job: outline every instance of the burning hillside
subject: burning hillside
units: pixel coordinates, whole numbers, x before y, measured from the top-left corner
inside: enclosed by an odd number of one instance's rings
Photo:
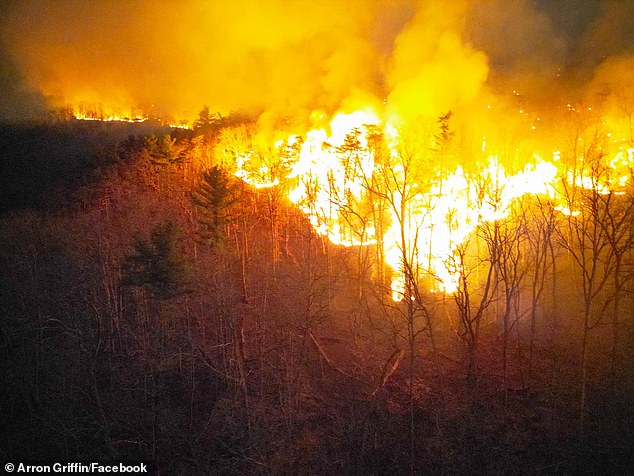
[[[283,187],[289,199],[305,213],[318,233],[343,246],[375,244],[392,270],[394,295],[405,296],[404,265],[414,266],[416,279],[425,275],[431,289],[455,292],[463,263],[456,262],[456,252],[481,224],[509,217],[516,202],[530,195],[544,195],[565,215],[575,215],[574,204],[565,202],[567,184],[614,194],[627,187],[632,163],[632,120],[634,108],[630,91],[634,63],[624,55],[631,46],[626,17],[632,8],[625,2],[564,2],[556,12],[535,2],[459,1],[441,5],[425,0],[326,2],[197,2],[145,4],[95,3],[88,8],[77,2],[22,2],[8,5],[4,40],[11,58],[28,88],[41,92],[49,107],[68,107],[76,119],[140,122],[150,117],[178,118],[167,122],[190,127],[200,104],[207,103],[223,113],[237,109],[259,116],[259,142],[269,142],[265,153],[244,142],[230,158],[235,174],[255,187]],[[594,138],[575,137],[580,147],[563,161],[558,150],[568,146],[565,127],[594,122]],[[584,164],[588,152],[601,155],[601,172]],[[601,44],[604,56],[579,57],[579,52]],[[606,45],[604,29],[612,25],[611,41]],[[576,17],[561,15],[578,7]]]
[[[0,381],[0,454],[17,466],[20,461],[147,461],[159,474],[633,474],[634,415],[634,2],[621,0],[311,0],[133,0],[11,0],[0,2],[0,163],[5,183],[0,217]]]

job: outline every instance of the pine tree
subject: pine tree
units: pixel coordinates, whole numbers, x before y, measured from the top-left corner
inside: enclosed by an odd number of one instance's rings
[[[231,223],[233,214],[231,209],[238,200],[238,184],[227,172],[218,166],[214,166],[203,174],[201,182],[192,195],[192,201],[199,209],[201,216],[199,220],[201,227],[200,237],[202,242],[211,246],[219,245],[224,239],[224,228]]]
[[[175,224],[169,220],[153,229],[149,240],[139,236],[135,238],[134,247],[135,253],[124,260],[124,274],[123,285],[133,287],[143,287],[160,299],[168,299],[188,292],[188,287],[191,271],[188,260],[181,258],[178,254],[176,247],[180,232]]]

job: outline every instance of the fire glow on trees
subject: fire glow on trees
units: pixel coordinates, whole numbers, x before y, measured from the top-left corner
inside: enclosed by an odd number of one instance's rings
[[[350,112],[337,112],[327,126],[310,130],[304,137],[294,135],[275,141],[266,157],[249,148],[246,140],[230,158],[235,175],[254,188],[284,187],[288,197],[308,218],[316,233],[341,246],[381,246],[380,254],[391,269],[392,296],[397,302],[406,296],[405,265],[413,267],[418,278],[425,276],[430,290],[451,293],[457,290],[463,264],[456,252],[482,225],[506,218],[512,213],[514,202],[530,195],[545,196],[563,216],[577,217],[580,213],[566,198],[565,187],[571,185],[603,194],[622,194],[631,181],[634,164],[634,149],[621,146],[616,154],[604,157],[598,172],[595,164],[588,166],[581,156],[573,167],[564,166],[559,151],[552,152],[552,159],[544,160],[535,153],[517,172],[508,172],[498,157],[486,154],[486,138],[482,139],[482,157],[478,159],[476,168],[467,172],[460,163],[451,170],[444,164],[420,164],[439,157],[433,153],[437,136],[411,150],[412,145],[404,143],[398,127],[385,120],[379,112],[369,106]],[[80,113],[75,114],[75,119],[134,122],[146,120],[143,116],[129,117]]]
[[[121,9],[124,2],[97,2],[87,9],[82,1],[48,2],[17,2],[7,10],[4,39],[19,71],[55,108],[69,103],[76,119],[142,122],[156,113],[190,122],[202,104],[212,104],[218,111],[254,111],[266,129],[275,129],[276,118],[287,118],[302,134],[290,135],[277,130],[266,154],[257,153],[246,146],[232,156],[237,177],[258,188],[281,187],[309,220],[316,232],[343,246],[376,246],[392,271],[392,293],[397,300],[407,295],[403,269],[406,263],[436,291],[453,292],[462,269],[455,253],[481,225],[509,217],[516,201],[531,195],[546,195],[563,216],[578,217],[578,203],[566,196],[566,186],[617,194],[631,184],[633,110],[631,75],[634,65],[630,57],[611,58],[600,35],[608,21],[622,20],[610,30],[612,48],[619,54],[618,39],[627,44],[627,22],[628,2],[607,2],[603,14],[589,22],[582,39],[567,35],[537,2],[404,0],[287,2],[278,1],[178,2],[145,9],[142,1]],[[605,110],[621,110],[629,119],[629,131],[614,133],[631,140],[598,147],[599,168],[574,146],[575,156],[563,158],[543,143],[539,151],[525,146],[510,160],[503,156],[495,131],[524,127],[519,141],[543,127],[542,116],[527,111],[551,109],[570,93],[560,75],[567,50],[583,53],[589,44],[595,75],[575,91],[579,97],[606,98]],[[452,110],[461,122],[460,134],[482,143],[479,157],[468,147],[445,154],[436,118]],[[120,104],[151,104],[152,114]],[[312,120],[316,110],[332,120]],[[569,104],[566,113],[577,114],[576,108]],[[526,100],[522,88],[533,94]]]
[[[382,122],[376,112],[369,110],[358,110],[352,113],[340,113],[333,118],[328,131],[324,129],[311,130],[302,142],[295,136],[276,144],[279,149],[298,146],[295,157],[287,161],[285,169],[291,171],[284,176],[272,176],[270,164],[258,162],[255,153],[234,158],[238,167],[236,175],[257,188],[277,186],[283,183],[290,189],[288,196],[308,217],[316,232],[338,245],[351,246],[381,245],[383,255],[392,270],[392,287],[394,300],[400,300],[404,295],[404,256],[411,261],[418,274],[430,276],[432,289],[449,293],[456,291],[460,272],[456,267],[456,251],[481,224],[509,217],[514,201],[530,195],[545,195],[563,215],[573,214],[565,204],[561,184],[572,184],[603,193],[618,193],[631,179],[633,149],[621,151],[605,161],[612,176],[603,174],[600,182],[581,167],[575,172],[561,170],[560,156],[556,152],[551,160],[545,160],[535,155],[517,172],[509,174],[496,156],[488,156],[477,172],[466,172],[460,164],[452,171],[437,168],[424,171],[432,176],[420,176],[420,165],[404,155],[396,129]],[[277,157],[289,157],[278,149]],[[387,148],[385,153],[381,153],[381,144]],[[384,143],[377,145],[377,138]]]

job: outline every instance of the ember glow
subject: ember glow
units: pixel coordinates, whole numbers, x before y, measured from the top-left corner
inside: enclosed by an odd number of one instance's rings
[[[122,112],[109,109],[103,110],[80,108],[71,108],[72,116],[77,120],[116,122],[143,122],[149,118],[142,113]]]

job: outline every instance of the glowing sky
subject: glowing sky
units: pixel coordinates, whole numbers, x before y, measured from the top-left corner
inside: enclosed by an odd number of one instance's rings
[[[177,2],[162,0],[20,0],[0,2],[0,118],[18,118],[41,114],[45,108],[80,103],[140,107],[149,112],[176,117],[194,117],[204,104],[219,112],[241,111],[302,117],[316,109],[331,112],[351,103],[384,102],[401,115],[435,113],[468,104],[484,93],[518,86],[529,96],[571,87],[582,88],[593,81],[596,71],[612,70],[611,74],[627,74],[631,70],[608,65],[625,64],[634,50],[634,2],[623,0],[483,0],[440,2],[428,0],[255,0],[214,1],[186,0]]]

